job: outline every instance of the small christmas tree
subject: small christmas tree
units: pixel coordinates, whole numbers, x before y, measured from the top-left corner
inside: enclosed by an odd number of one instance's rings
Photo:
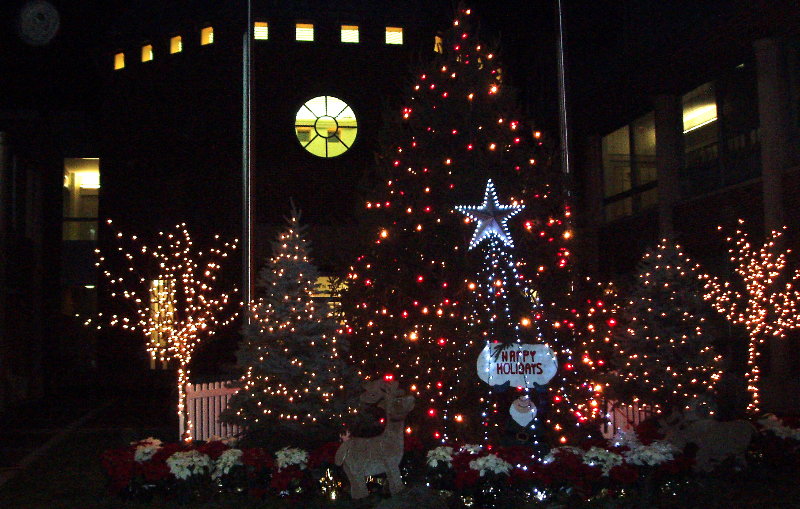
[[[669,409],[685,404],[695,397],[708,392],[720,377],[721,357],[715,353],[712,345],[713,337],[709,334],[699,270],[682,251],[679,245],[665,239],[653,250],[646,252],[637,269],[637,279],[628,303],[622,311],[622,324],[616,338],[614,388],[622,398],[636,398],[655,407]]]
[[[341,355],[347,351],[347,341],[342,337],[328,305],[313,298],[318,280],[318,270],[309,259],[310,242],[294,210],[287,228],[273,244],[273,256],[266,267],[260,271],[258,284],[266,294],[251,305],[252,324],[246,328],[244,340],[237,353],[238,364],[244,373],[239,382],[241,390],[233,396],[222,418],[226,422],[242,426],[249,432],[256,432],[276,425],[296,431],[308,425],[328,425],[343,417],[349,408],[348,393],[355,378],[354,373],[343,361]]]

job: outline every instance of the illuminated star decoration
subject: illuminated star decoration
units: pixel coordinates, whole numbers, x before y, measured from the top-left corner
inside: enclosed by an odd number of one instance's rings
[[[524,209],[524,205],[500,205],[493,182],[489,179],[485,191],[483,204],[479,206],[456,206],[455,209],[478,223],[469,245],[470,250],[486,238],[495,237],[508,247],[514,247],[513,241],[507,227],[507,223],[509,219]]]

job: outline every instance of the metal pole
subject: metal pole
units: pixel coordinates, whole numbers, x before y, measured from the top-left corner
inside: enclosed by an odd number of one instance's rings
[[[558,60],[557,64],[558,70],[559,103],[559,115],[562,170],[565,176],[571,176],[571,166],[569,146],[568,121],[567,116],[566,87],[566,73],[563,18],[562,7],[562,0],[557,0],[558,38]],[[566,190],[567,196],[571,196],[571,192],[568,181]]]
[[[244,304],[249,308],[249,304],[252,300],[252,191],[251,187],[252,181],[252,61],[251,45],[253,38],[252,1],[248,0],[247,5],[247,28],[243,36],[243,131],[242,152],[243,156],[242,167],[242,216],[243,220],[242,251],[242,295]],[[245,317],[246,323],[250,323],[250,313],[245,310]]]

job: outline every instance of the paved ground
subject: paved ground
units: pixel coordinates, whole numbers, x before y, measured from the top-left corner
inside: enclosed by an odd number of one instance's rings
[[[86,432],[105,430],[124,437],[131,436],[130,440],[138,439],[138,429],[162,429],[162,438],[172,440],[177,439],[177,418],[174,414],[171,372],[146,372],[136,384],[115,394],[105,395],[90,387],[59,395],[52,395],[38,400],[19,403],[8,408],[0,414],[0,487],[32,464],[49,449],[56,447],[70,434],[79,430]]]

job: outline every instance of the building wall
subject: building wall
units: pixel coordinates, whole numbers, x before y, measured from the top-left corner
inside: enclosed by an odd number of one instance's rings
[[[424,51],[432,52],[434,39],[425,8],[413,9],[414,2],[402,2],[384,9],[365,1],[338,7],[319,2],[302,2],[292,6],[253,1],[253,20],[269,23],[269,38],[252,42],[253,121],[251,125],[253,167],[254,273],[265,263],[276,234],[291,210],[291,199],[310,228],[316,262],[327,272],[350,263],[351,236],[356,226],[358,183],[374,163],[379,131],[386,114],[399,114],[398,95],[410,79],[412,62]],[[151,24],[131,13],[134,23],[106,49],[99,138],[102,183],[100,218],[112,218],[117,229],[138,234],[144,239],[167,227],[185,222],[198,238],[215,233],[227,238],[242,238],[243,37],[246,24],[244,1],[203,10],[186,6]],[[320,158],[304,150],[295,133],[295,117],[305,101],[324,94],[344,100],[356,114],[359,134],[351,148],[339,157]],[[239,333],[232,328],[199,353],[196,372],[214,368],[231,359]],[[295,23],[314,23],[314,41],[295,41]],[[341,43],[341,25],[359,25],[359,43]],[[403,45],[385,44],[385,27],[403,27]],[[183,51],[171,55],[168,41],[177,34],[182,37]],[[213,44],[201,45],[201,29],[213,26]],[[229,272],[240,286],[239,257],[232,260]],[[140,53],[143,45],[153,45],[153,60],[143,62]],[[125,54],[125,68],[114,70],[114,56],[120,52]],[[134,354],[118,351],[118,359]],[[113,337],[104,342],[113,348]]]

